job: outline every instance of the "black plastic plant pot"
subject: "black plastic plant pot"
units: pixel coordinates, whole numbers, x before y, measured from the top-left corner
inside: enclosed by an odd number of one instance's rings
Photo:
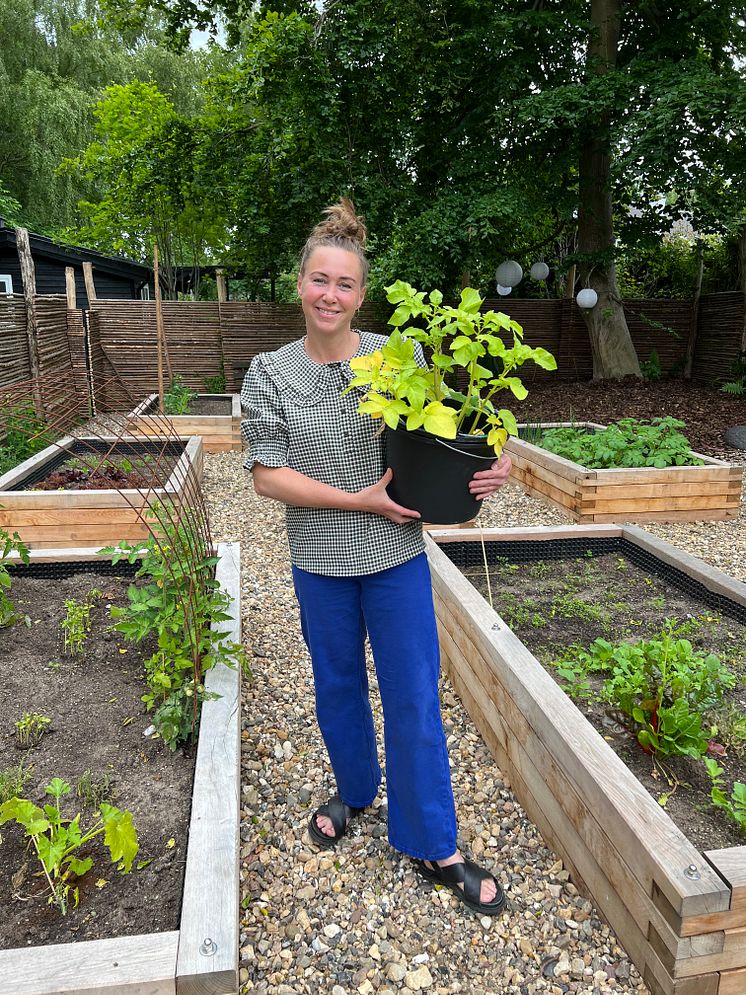
[[[393,479],[386,491],[399,505],[419,511],[424,522],[440,524],[458,524],[476,518],[482,503],[471,495],[468,484],[476,471],[489,468],[496,457],[493,448],[486,443],[484,435],[460,435],[454,440],[437,437],[423,430],[407,431],[402,427],[394,430],[387,427],[385,433],[387,466],[393,470]]]

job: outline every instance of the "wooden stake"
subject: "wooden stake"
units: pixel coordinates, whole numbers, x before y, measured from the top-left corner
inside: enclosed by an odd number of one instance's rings
[[[685,357],[684,379],[690,380],[692,376],[694,357],[698,332],[699,307],[703,275],[703,241],[697,241],[697,253],[698,265],[694,296],[692,304],[692,315]]]
[[[159,410],[162,415],[164,412],[164,393],[163,360],[163,332],[162,309],[159,275],[158,252],[157,242],[154,246],[154,282],[156,310],[157,353],[158,365]]]
[[[228,301],[227,286],[224,270],[217,268],[216,273],[217,299],[220,304]]]
[[[83,271],[87,297],[88,297],[89,306],[97,300],[97,296],[93,276],[93,267],[91,262],[83,262]]]
[[[67,266],[65,269],[65,278],[67,302],[67,306],[68,310],[75,310],[77,302],[76,293],[75,272],[73,266]]]
[[[27,319],[26,326],[29,356],[30,371],[32,380],[32,397],[36,417],[43,420],[45,415],[39,380],[40,372],[38,350],[38,329],[35,305],[36,288],[35,277],[35,268],[30,247],[28,230],[20,227],[15,229],[16,235],[16,242],[23,284]]]

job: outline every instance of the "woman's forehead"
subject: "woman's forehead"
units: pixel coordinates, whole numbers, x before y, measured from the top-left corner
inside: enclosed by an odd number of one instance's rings
[[[360,260],[355,252],[335,246],[317,246],[309,256],[306,266],[306,272],[320,272],[342,276],[346,276],[359,282],[362,274],[362,268]]]

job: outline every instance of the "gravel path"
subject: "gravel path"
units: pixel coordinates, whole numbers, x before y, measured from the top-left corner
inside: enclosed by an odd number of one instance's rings
[[[245,991],[290,995],[295,992],[328,995],[424,992],[487,995],[578,992],[587,995],[624,992],[648,993],[638,974],[590,902],[580,898],[562,866],[526,816],[447,681],[443,683],[442,696],[458,810],[461,846],[499,876],[511,902],[509,912],[493,920],[470,915],[448,891],[437,892],[418,878],[409,861],[390,849],[386,840],[385,785],[375,808],[360,816],[336,851],[315,852],[305,829],[312,810],[334,790],[332,776],[315,721],[311,668],[297,620],[281,506],[256,497],[239,453],[205,456],[205,488],[215,538],[242,543],[243,626],[254,680],[245,685],[243,722],[241,978]],[[746,580],[746,515],[727,523],[650,526],[652,531]],[[510,485],[486,504],[480,521],[485,525],[567,524],[567,519]],[[370,676],[380,743],[381,713],[375,679]]]

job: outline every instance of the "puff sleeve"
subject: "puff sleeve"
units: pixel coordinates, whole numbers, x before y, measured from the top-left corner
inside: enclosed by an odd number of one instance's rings
[[[261,355],[255,357],[244,379],[240,395],[244,418],[241,423],[241,433],[248,446],[249,454],[244,466],[251,470],[256,462],[268,467],[287,467],[289,447],[289,437],[287,423],[282,407],[279,390],[267,370]]]

